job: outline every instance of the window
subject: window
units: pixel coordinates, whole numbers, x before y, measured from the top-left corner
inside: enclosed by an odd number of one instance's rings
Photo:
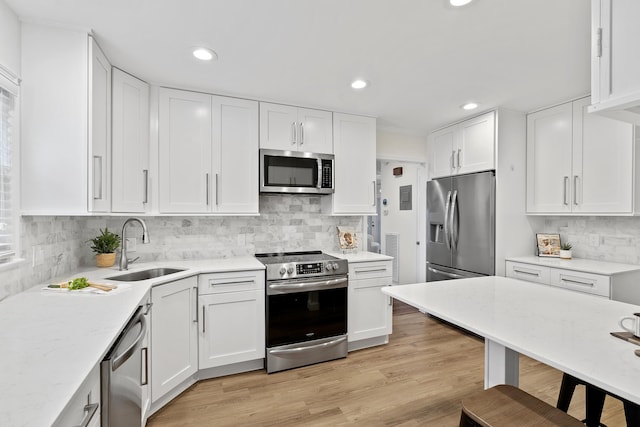
[[[14,242],[15,231],[14,228],[16,224],[13,202],[12,185],[12,152],[13,130],[17,128],[15,121],[15,96],[10,92],[0,86],[0,263],[9,261],[13,256],[15,251]]]

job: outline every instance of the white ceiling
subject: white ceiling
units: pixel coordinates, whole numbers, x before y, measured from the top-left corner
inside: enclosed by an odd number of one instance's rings
[[[113,64],[151,83],[222,94],[374,116],[378,118],[378,127],[424,135],[438,127],[473,114],[459,109],[460,105],[471,99],[481,104],[478,111],[500,106],[526,112],[588,93],[590,74],[590,2],[585,0],[476,0],[466,7],[454,8],[443,0],[4,0],[23,20],[42,21],[93,30],[99,43]],[[208,46],[219,54],[218,62],[202,63],[191,57],[191,46]],[[348,86],[356,77],[367,79],[371,85],[363,91],[355,91]]]

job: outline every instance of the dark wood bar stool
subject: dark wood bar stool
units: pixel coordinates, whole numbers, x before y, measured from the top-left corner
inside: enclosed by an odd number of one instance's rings
[[[459,427],[561,427],[584,427],[581,422],[558,409],[515,387],[507,385],[499,385],[476,393],[462,400],[462,409]]]
[[[562,411],[567,412],[574,392],[577,385],[585,385],[585,394],[586,417],[583,421],[587,427],[593,427],[606,426],[600,422],[605,399],[607,394],[623,402],[625,414],[626,423],[628,427],[636,427],[640,426],[640,406],[627,400],[611,394],[601,389],[574,377],[568,374],[564,373],[556,407]]]

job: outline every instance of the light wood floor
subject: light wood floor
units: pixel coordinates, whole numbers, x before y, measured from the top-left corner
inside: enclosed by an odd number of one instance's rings
[[[393,332],[388,345],[352,352],[344,359],[267,375],[263,370],[199,382],[153,416],[148,423],[148,427],[179,426],[329,426],[352,425],[379,426],[458,426],[461,400],[464,396],[483,388],[483,341],[426,316],[408,306],[394,306]],[[555,406],[562,373],[528,358],[520,356],[520,388]],[[602,422],[609,427],[625,427],[622,403],[607,396]],[[577,387],[569,412],[577,418],[584,419],[584,387]]]

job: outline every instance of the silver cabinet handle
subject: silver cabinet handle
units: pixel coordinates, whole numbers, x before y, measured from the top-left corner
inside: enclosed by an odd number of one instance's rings
[[[461,149],[458,149],[457,152],[457,169],[460,169],[461,165],[461,161],[460,159],[461,153]]]
[[[373,191],[373,199],[372,206],[376,206],[376,180],[372,181]]]
[[[602,28],[597,28],[596,33],[596,57],[598,58],[602,57],[602,35],[603,31]]]
[[[569,205],[569,202],[567,197],[568,195],[569,176],[564,176],[563,189],[563,201],[564,205]]]
[[[297,130],[296,128],[297,122],[294,121],[291,126],[292,128],[292,145],[295,145],[297,142]]]
[[[451,160],[451,169],[455,169],[455,150],[453,150],[450,158]]]
[[[574,175],[574,180],[573,178],[574,184],[574,195],[573,193],[574,199],[574,205],[576,205],[576,207],[579,203],[578,202],[578,175]]]
[[[561,281],[565,282],[572,283],[585,286],[592,287],[594,286],[594,283],[590,282],[586,282],[582,281],[569,279],[561,277]]]
[[[202,330],[203,334],[205,333],[206,329],[205,307],[203,304],[202,311]]]
[[[360,273],[375,272],[384,272],[388,270],[385,268],[377,268],[375,269],[356,269],[355,272],[356,274]]]
[[[141,364],[144,364],[144,369],[142,369],[142,373],[144,373],[144,380],[141,379],[141,386],[148,385],[148,380],[149,376],[148,369],[149,364],[148,361],[148,347],[143,347],[145,348],[142,348],[141,356],[142,356],[141,360]]]
[[[193,288],[195,304],[194,303],[195,308],[194,313],[195,311],[195,319],[193,319],[193,323],[197,323],[198,321],[198,310],[197,291],[198,290],[197,286],[194,286]]]
[[[143,186],[144,190],[143,195],[144,193],[143,200],[143,204],[149,203],[148,202],[148,171],[147,169],[143,169]]]
[[[95,414],[96,413],[99,406],[98,402],[92,404],[87,404],[84,408],[85,414],[82,420],[80,425],[77,427],[87,427]]]
[[[102,199],[102,156],[93,156],[93,199],[98,200]]]
[[[218,182],[219,184],[219,176],[217,172],[215,175],[215,203],[216,207],[218,204],[219,192],[218,188],[219,188]]]
[[[513,272],[518,273],[532,276],[539,277],[539,273],[536,273],[522,270],[516,269],[514,268]]]
[[[209,173],[207,173],[205,174],[206,190],[206,205],[209,205],[209,192],[210,194],[209,187]]]
[[[304,131],[303,122],[300,122],[299,129],[300,127],[300,142],[299,140],[300,145],[304,144]]]

